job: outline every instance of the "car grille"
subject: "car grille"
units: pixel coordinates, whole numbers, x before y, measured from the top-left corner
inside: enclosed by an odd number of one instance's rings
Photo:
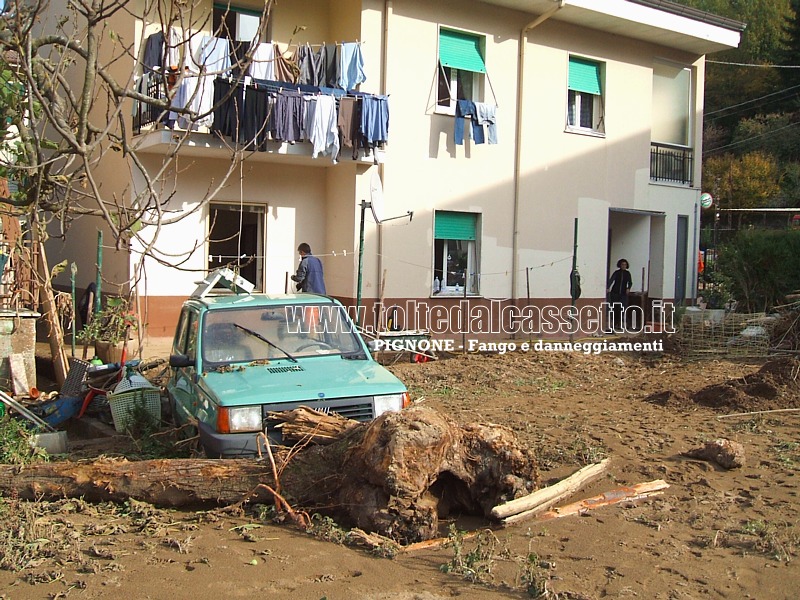
[[[335,413],[347,418],[362,422],[366,422],[374,419],[374,405],[372,396],[360,397],[291,403],[267,404],[263,405],[263,415],[266,422],[267,420],[267,412],[291,410],[301,405],[314,409],[327,414]]]
[[[303,367],[299,365],[287,365],[285,366],[280,366],[268,367],[267,370],[268,372],[278,374],[292,372],[299,372],[304,371]]]

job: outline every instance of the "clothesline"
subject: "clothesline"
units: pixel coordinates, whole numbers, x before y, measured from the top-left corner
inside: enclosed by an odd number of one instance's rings
[[[312,44],[308,42],[296,42],[287,46],[287,48],[298,48],[304,46],[314,48],[320,48],[330,44],[324,41],[322,43]],[[341,47],[348,43],[354,43],[360,46],[366,44],[366,41],[360,41],[356,38],[355,42],[339,42],[337,41],[332,44]],[[279,43],[274,41],[270,43]]]
[[[314,253],[314,256],[320,257],[343,258],[352,258],[357,256],[356,250],[350,250],[344,249],[340,251],[332,250],[325,253]],[[530,270],[551,267],[566,261],[572,260],[571,255],[566,257],[537,265],[518,268],[516,272],[521,273]],[[396,262],[426,270],[431,270],[431,265],[423,265],[393,257],[386,254],[376,253],[376,255],[386,260],[393,260]],[[494,272],[471,273],[468,275],[482,277],[499,275],[506,276],[510,275],[513,270],[509,270]],[[267,257],[263,255],[248,254],[245,256],[234,256],[214,255],[208,258],[213,259],[214,257],[235,259],[240,258],[254,259],[253,258],[267,259]],[[269,257],[273,259],[282,258],[286,258],[290,255],[275,255],[273,254]],[[453,271],[450,273],[461,273],[461,271]]]

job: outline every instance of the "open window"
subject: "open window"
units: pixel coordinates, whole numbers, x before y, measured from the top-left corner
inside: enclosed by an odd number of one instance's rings
[[[437,112],[455,115],[456,100],[471,100],[475,102],[483,101],[486,68],[484,59],[485,41],[483,36],[442,28],[439,33],[439,57],[437,73]]]
[[[604,114],[602,72],[602,63],[578,57],[570,56],[569,61],[567,119],[567,130],[581,132],[597,134],[604,134]]]
[[[477,243],[478,239],[479,219],[476,213],[448,211],[436,211],[434,227],[434,274],[432,292],[438,295],[463,295],[465,292],[470,295],[479,295],[479,267]]]
[[[265,211],[265,205],[211,204],[209,214],[208,263],[209,272],[222,267],[229,267],[245,279],[254,284],[257,291],[263,291]],[[219,289],[224,289],[220,283]]]
[[[265,39],[257,39],[262,12],[256,8],[249,8],[214,2],[213,7],[213,30],[216,36],[236,42],[257,42],[266,40],[266,36],[260,36]]]

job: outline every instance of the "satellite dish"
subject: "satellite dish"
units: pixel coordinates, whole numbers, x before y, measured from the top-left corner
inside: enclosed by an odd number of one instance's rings
[[[384,212],[384,199],[382,182],[377,169],[372,175],[370,185],[370,200],[373,216],[376,222],[379,223],[383,220]]]

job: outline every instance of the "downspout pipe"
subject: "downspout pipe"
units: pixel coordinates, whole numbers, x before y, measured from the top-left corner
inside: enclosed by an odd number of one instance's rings
[[[388,60],[389,42],[390,19],[393,9],[393,5],[392,0],[384,0],[384,4],[382,28],[381,61],[380,88],[380,95],[387,95]],[[381,298],[384,284],[383,278],[384,266],[384,238],[382,225],[379,222],[376,227],[377,235],[377,245],[378,249],[376,279],[377,284],[375,289],[378,291],[378,297]],[[385,164],[382,160],[377,166],[379,176],[381,183],[381,189],[385,189],[383,185],[385,174]],[[382,327],[380,320],[383,315],[376,315],[375,329],[378,330]],[[380,310],[386,310],[382,306]],[[373,202],[372,197],[369,202]]]
[[[517,297],[517,284],[519,264],[519,219],[521,196],[521,160],[523,129],[522,120],[524,102],[524,89],[525,55],[527,33],[545,22],[566,5],[567,0],[554,0],[554,6],[523,27],[520,33],[518,47],[518,66],[516,120],[516,130],[514,155],[514,191],[513,214],[511,291],[512,302],[516,303]]]

